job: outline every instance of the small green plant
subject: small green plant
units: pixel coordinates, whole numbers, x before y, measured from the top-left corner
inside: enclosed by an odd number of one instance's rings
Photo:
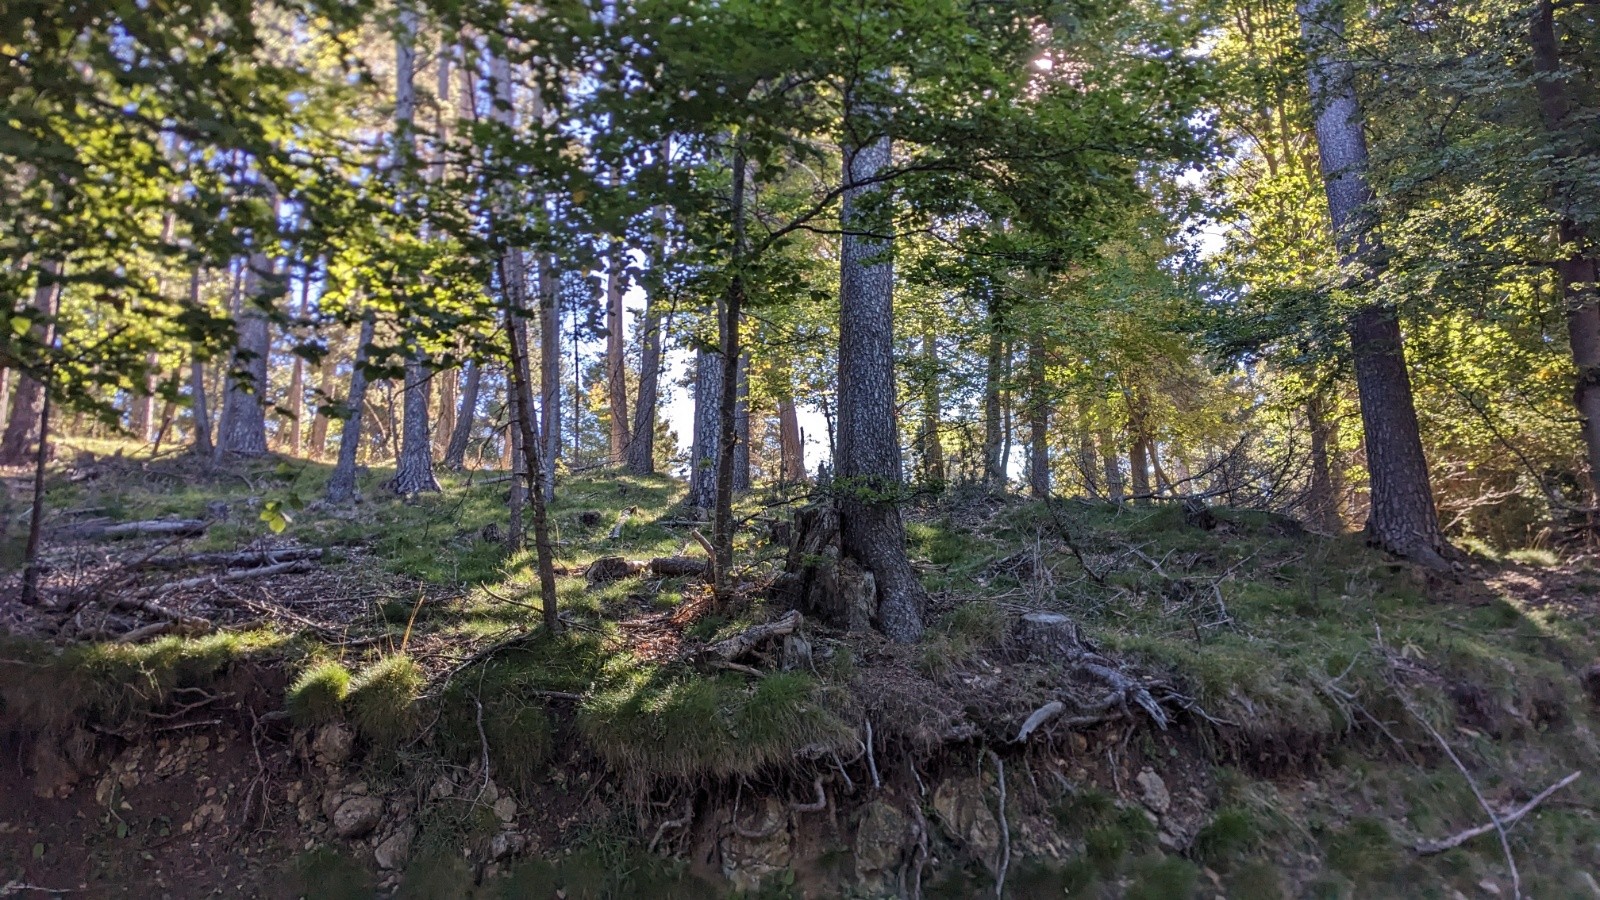
[[[325,723],[337,717],[350,689],[351,675],[348,669],[338,661],[324,661],[313,666],[302,673],[288,689],[286,697],[286,708],[295,724],[304,727]]]
[[[1507,551],[1503,556],[1506,561],[1538,568],[1553,568],[1560,565],[1561,560],[1554,552],[1544,549],[1530,548]]]
[[[393,744],[409,735],[415,722],[415,700],[424,682],[422,671],[410,657],[402,654],[391,654],[363,669],[350,685],[348,700],[353,721],[364,736],[378,744]]]
[[[1219,809],[1210,822],[1205,825],[1196,836],[1194,846],[1195,858],[1214,869],[1226,872],[1239,857],[1253,848],[1259,839],[1259,830],[1255,821],[1247,810],[1237,806]]]

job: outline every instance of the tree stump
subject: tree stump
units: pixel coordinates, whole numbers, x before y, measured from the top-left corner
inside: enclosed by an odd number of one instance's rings
[[[591,586],[606,585],[639,574],[643,568],[643,564],[631,561],[619,556],[597,558],[588,568],[585,574],[586,582]]]
[[[1037,612],[1023,615],[1013,624],[1008,642],[1013,655],[1020,659],[1031,659],[1049,662],[1063,663],[1083,655],[1086,651],[1076,625],[1070,617],[1056,613]]]
[[[830,626],[854,630],[869,629],[876,610],[876,583],[871,572],[864,570],[852,560],[841,560],[838,514],[830,504],[822,503],[803,508],[796,515],[793,530],[794,535],[783,576],[774,585],[774,599]]]

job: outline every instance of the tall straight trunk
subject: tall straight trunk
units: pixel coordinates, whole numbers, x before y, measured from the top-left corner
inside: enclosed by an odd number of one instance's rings
[[[7,367],[0,367],[0,422],[9,421],[9,406],[12,392],[13,380],[13,370]]]
[[[1099,446],[1108,499],[1112,502],[1120,504],[1124,499],[1124,481],[1118,449],[1118,443],[1110,426],[1103,421],[1096,440]]]
[[[935,335],[928,323],[924,322],[921,333],[922,375],[922,420],[919,438],[923,480],[930,485],[942,485],[947,479],[946,465],[943,450],[942,421],[942,402],[939,379],[940,365],[938,360]]]
[[[841,214],[842,225],[838,386],[838,451],[836,459],[842,556],[854,560],[871,573],[878,597],[876,626],[893,642],[917,642],[923,632],[927,595],[906,555],[904,526],[898,505],[902,482],[901,459],[895,400],[893,309],[894,277],[889,240],[869,231],[875,227],[860,214],[858,205],[879,187],[871,184],[890,164],[890,138],[886,135],[844,149],[846,189]]]
[[[716,494],[716,473],[719,456],[718,402],[724,381],[724,368],[722,354],[701,349],[696,354],[695,364],[693,432],[690,460],[690,479],[686,502],[692,508],[708,511],[714,509]]]
[[[459,408],[444,457],[443,465],[448,469],[457,470],[464,468],[464,461],[474,423],[480,390],[481,368],[476,360],[469,360],[465,367],[465,383],[461,392]]]
[[[532,503],[536,566],[540,586],[542,619],[546,629],[552,633],[561,631],[553,563],[553,550],[549,534],[546,498],[540,458],[540,439],[535,430],[531,406],[531,378],[526,333],[520,322],[526,309],[520,292],[526,276],[508,271],[508,262],[520,269],[520,255],[514,252],[501,254],[501,280],[504,298],[511,371],[508,388],[523,452],[521,475]]]
[[[607,335],[606,368],[608,403],[610,419],[609,442],[609,465],[619,465],[624,462],[631,439],[631,422],[629,418],[625,352],[624,267],[624,252],[619,244],[612,247],[608,267],[606,297],[606,321]]]
[[[317,460],[324,458],[326,451],[328,424],[328,417],[323,411],[323,406],[331,401],[336,372],[336,358],[331,352],[320,361],[317,392],[319,397],[318,408],[314,415],[310,433],[309,452],[310,458]]]
[[[660,372],[662,364],[661,341],[661,320],[657,300],[653,296],[647,298],[640,333],[641,356],[637,398],[626,458],[628,472],[639,475],[654,474],[655,435]]]
[[[1370,482],[1371,510],[1368,526],[1369,539],[1389,551],[1441,570],[1449,567],[1441,553],[1449,549],[1440,528],[1422,444],[1398,318],[1393,308],[1372,303],[1357,310],[1348,327],[1362,415]],[[1339,0],[1299,0],[1297,11],[1309,53],[1308,79],[1320,162],[1335,240],[1345,268],[1358,280],[1370,279],[1381,249],[1372,212],[1373,193],[1368,181],[1368,152],[1352,65],[1346,57]]]
[[[356,489],[357,456],[362,435],[362,427],[367,401],[368,380],[365,370],[375,331],[375,315],[369,311],[363,316],[353,363],[340,440],[338,459],[328,482],[326,497],[330,503],[343,503],[353,499]]]
[[[437,397],[438,421],[434,433],[436,455],[442,460],[455,430],[459,400],[461,372],[455,368],[445,371],[436,371],[432,379],[437,383]]]
[[[1557,217],[1558,260],[1555,271],[1562,292],[1568,330],[1570,351],[1576,374],[1574,397],[1588,464],[1591,500],[1600,492],[1600,262],[1585,248],[1589,243],[1589,229],[1573,217],[1570,206],[1583,198],[1583,189],[1564,177],[1551,187],[1551,206]],[[1571,134],[1575,98],[1568,76],[1563,70],[1555,22],[1554,0],[1539,0],[1530,23],[1529,37],[1541,123],[1555,146],[1555,162],[1567,165],[1582,152],[1578,136]]]
[[[1315,391],[1306,402],[1306,414],[1310,437],[1310,453],[1311,475],[1308,497],[1308,517],[1313,526],[1326,532],[1339,532],[1343,527],[1338,511],[1338,493],[1335,483],[1334,465],[1330,448],[1333,443],[1334,427],[1328,418],[1327,399],[1321,391]]]
[[[559,285],[553,256],[547,255],[541,262],[539,274],[540,304],[540,420],[542,445],[538,454],[542,468],[542,489],[547,498],[554,499],[556,465],[560,452],[561,430],[561,358],[560,335],[561,313],[558,293]]]
[[[0,465],[21,466],[35,460],[35,445],[42,442],[41,434],[45,391],[43,385],[35,379],[19,372],[12,405],[4,433],[0,438]],[[47,259],[40,264],[32,301],[32,308],[42,316],[47,324],[34,326],[34,337],[43,345],[49,343],[52,329],[49,324],[56,314],[61,292],[62,264]]]
[[[159,358],[155,352],[146,354],[145,363],[145,372],[140,390],[131,398],[130,415],[130,429],[135,439],[142,443],[148,443],[152,440],[154,426],[156,425],[155,396],[157,387]]]
[[[733,456],[733,467],[731,484],[733,492],[745,492],[751,490],[751,459],[750,455],[752,422],[749,405],[749,356],[744,354],[737,365],[736,400],[734,413],[735,429],[735,441],[732,448]]]
[[[1048,434],[1049,424],[1049,405],[1046,386],[1046,360],[1042,338],[1035,336],[1028,343],[1028,367],[1029,391],[1027,415],[1029,431],[1029,469],[1030,491],[1035,498],[1043,499],[1051,496],[1051,481]]]
[[[741,330],[745,285],[742,269],[745,231],[744,221],[747,168],[743,147],[737,144],[733,151],[730,213],[733,225],[733,241],[730,265],[732,276],[718,304],[719,346],[723,375],[717,405],[718,438],[714,495],[713,536],[714,563],[712,570],[714,589],[719,602],[727,600],[731,582],[733,533],[732,502],[735,489],[736,450],[740,443],[738,412],[742,363]],[[746,481],[748,477],[748,458],[746,454]]]
[[[999,299],[990,297],[988,319],[989,334],[983,396],[984,416],[983,481],[990,489],[1005,485],[1005,472],[1003,456],[1004,435],[1001,387],[1004,374],[1005,339],[1001,332],[1003,314]]]
[[[1128,415],[1127,432],[1129,443],[1129,475],[1132,499],[1143,502],[1153,497],[1151,478],[1152,444],[1148,420],[1148,401],[1141,391],[1135,390],[1128,395]]]
[[[1100,499],[1102,495],[1099,479],[1096,472],[1098,464],[1093,435],[1090,424],[1087,405],[1080,402],[1077,408],[1076,439],[1077,466],[1084,485],[1085,493],[1092,499]]]
[[[303,436],[305,361],[297,352],[293,359],[289,389],[289,434],[288,447],[291,454],[297,455],[303,451]],[[309,316],[311,267],[308,263],[302,270],[300,300],[298,308],[298,318],[303,322]]]
[[[780,456],[779,482],[784,486],[804,483],[806,477],[803,440],[792,390],[787,392],[777,400],[778,412]]]
[[[210,457],[213,453],[210,419],[208,408],[205,383],[205,365],[199,356],[191,354],[190,364],[190,378],[191,412],[194,430],[193,443],[193,451],[201,456]]]
[[[396,494],[408,496],[423,492],[438,492],[439,486],[433,472],[431,426],[428,409],[431,378],[423,351],[419,348],[409,352],[404,364],[401,440],[396,456],[396,474],[388,485]],[[411,175],[410,169],[417,159],[414,122],[416,101],[414,80],[416,67],[415,46],[417,31],[417,13],[408,3],[403,3],[400,12],[400,25],[396,38],[395,176],[401,184],[400,196],[407,199],[410,193],[405,186]]]
[[[236,319],[237,341],[228,376],[225,402],[217,440],[218,455],[260,456],[267,453],[265,414],[270,385],[268,371],[270,348],[269,320],[261,305],[266,295],[262,282],[275,282],[275,273],[271,262],[261,251],[250,255],[244,264],[240,308]]]

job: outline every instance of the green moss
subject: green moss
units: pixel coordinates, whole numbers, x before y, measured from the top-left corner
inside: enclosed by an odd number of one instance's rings
[[[607,665],[603,687],[579,710],[579,728],[598,753],[618,771],[641,778],[747,775],[773,764],[787,762],[804,746],[843,746],[854,732],[830,710],[811,676],[795,673],[776,673],[753,682],[741,675],[707,676],[620,661]]]
[[[352,720],[361,734],[377,744],[392,745],[412,736],[417,720],[416,699],[424,683],[424,676],[414,660],[403,654],[391,654],[380,659],[362,670],[350,684],[348,700]]]
[[[330,721],[337,717],[350,689],[351,675],[346,667],[335,661],[324,661],[306,670],[289,688],[286,695],[286,707],[296,725],[307,727]]]

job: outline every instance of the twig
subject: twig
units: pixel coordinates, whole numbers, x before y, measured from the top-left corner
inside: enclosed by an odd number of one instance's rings
[[[1581,777],[1581,771],[1575,771],[1536,795],[1526,803],[1488,823],[1460,832],[1448,838],[1438,841],[1420,843],[1414,848],[1417,853],[1423,855],[1432,855],[1452,849],[1472,839],[1500,828],[1509,828],[1559,790],[1569,785]]]
[[[991,749],[986,749],[986,753],[996,767],[998,783],[998,817],[1001,834],[1001,857],[999,861],[995,892],[997,898],[1003,897],[1004,886],[1010,859],[1010,840],[1009,827],[1006,815],[1006,785],[1003,763],[999,755]]]
[[[693,795],[686,797],[684,815],[678,818],[665,820],[661,822],[648,846],[648,852],[654,852],[660,840],[666,831],[684,828],[692,822],[693,816]]]

